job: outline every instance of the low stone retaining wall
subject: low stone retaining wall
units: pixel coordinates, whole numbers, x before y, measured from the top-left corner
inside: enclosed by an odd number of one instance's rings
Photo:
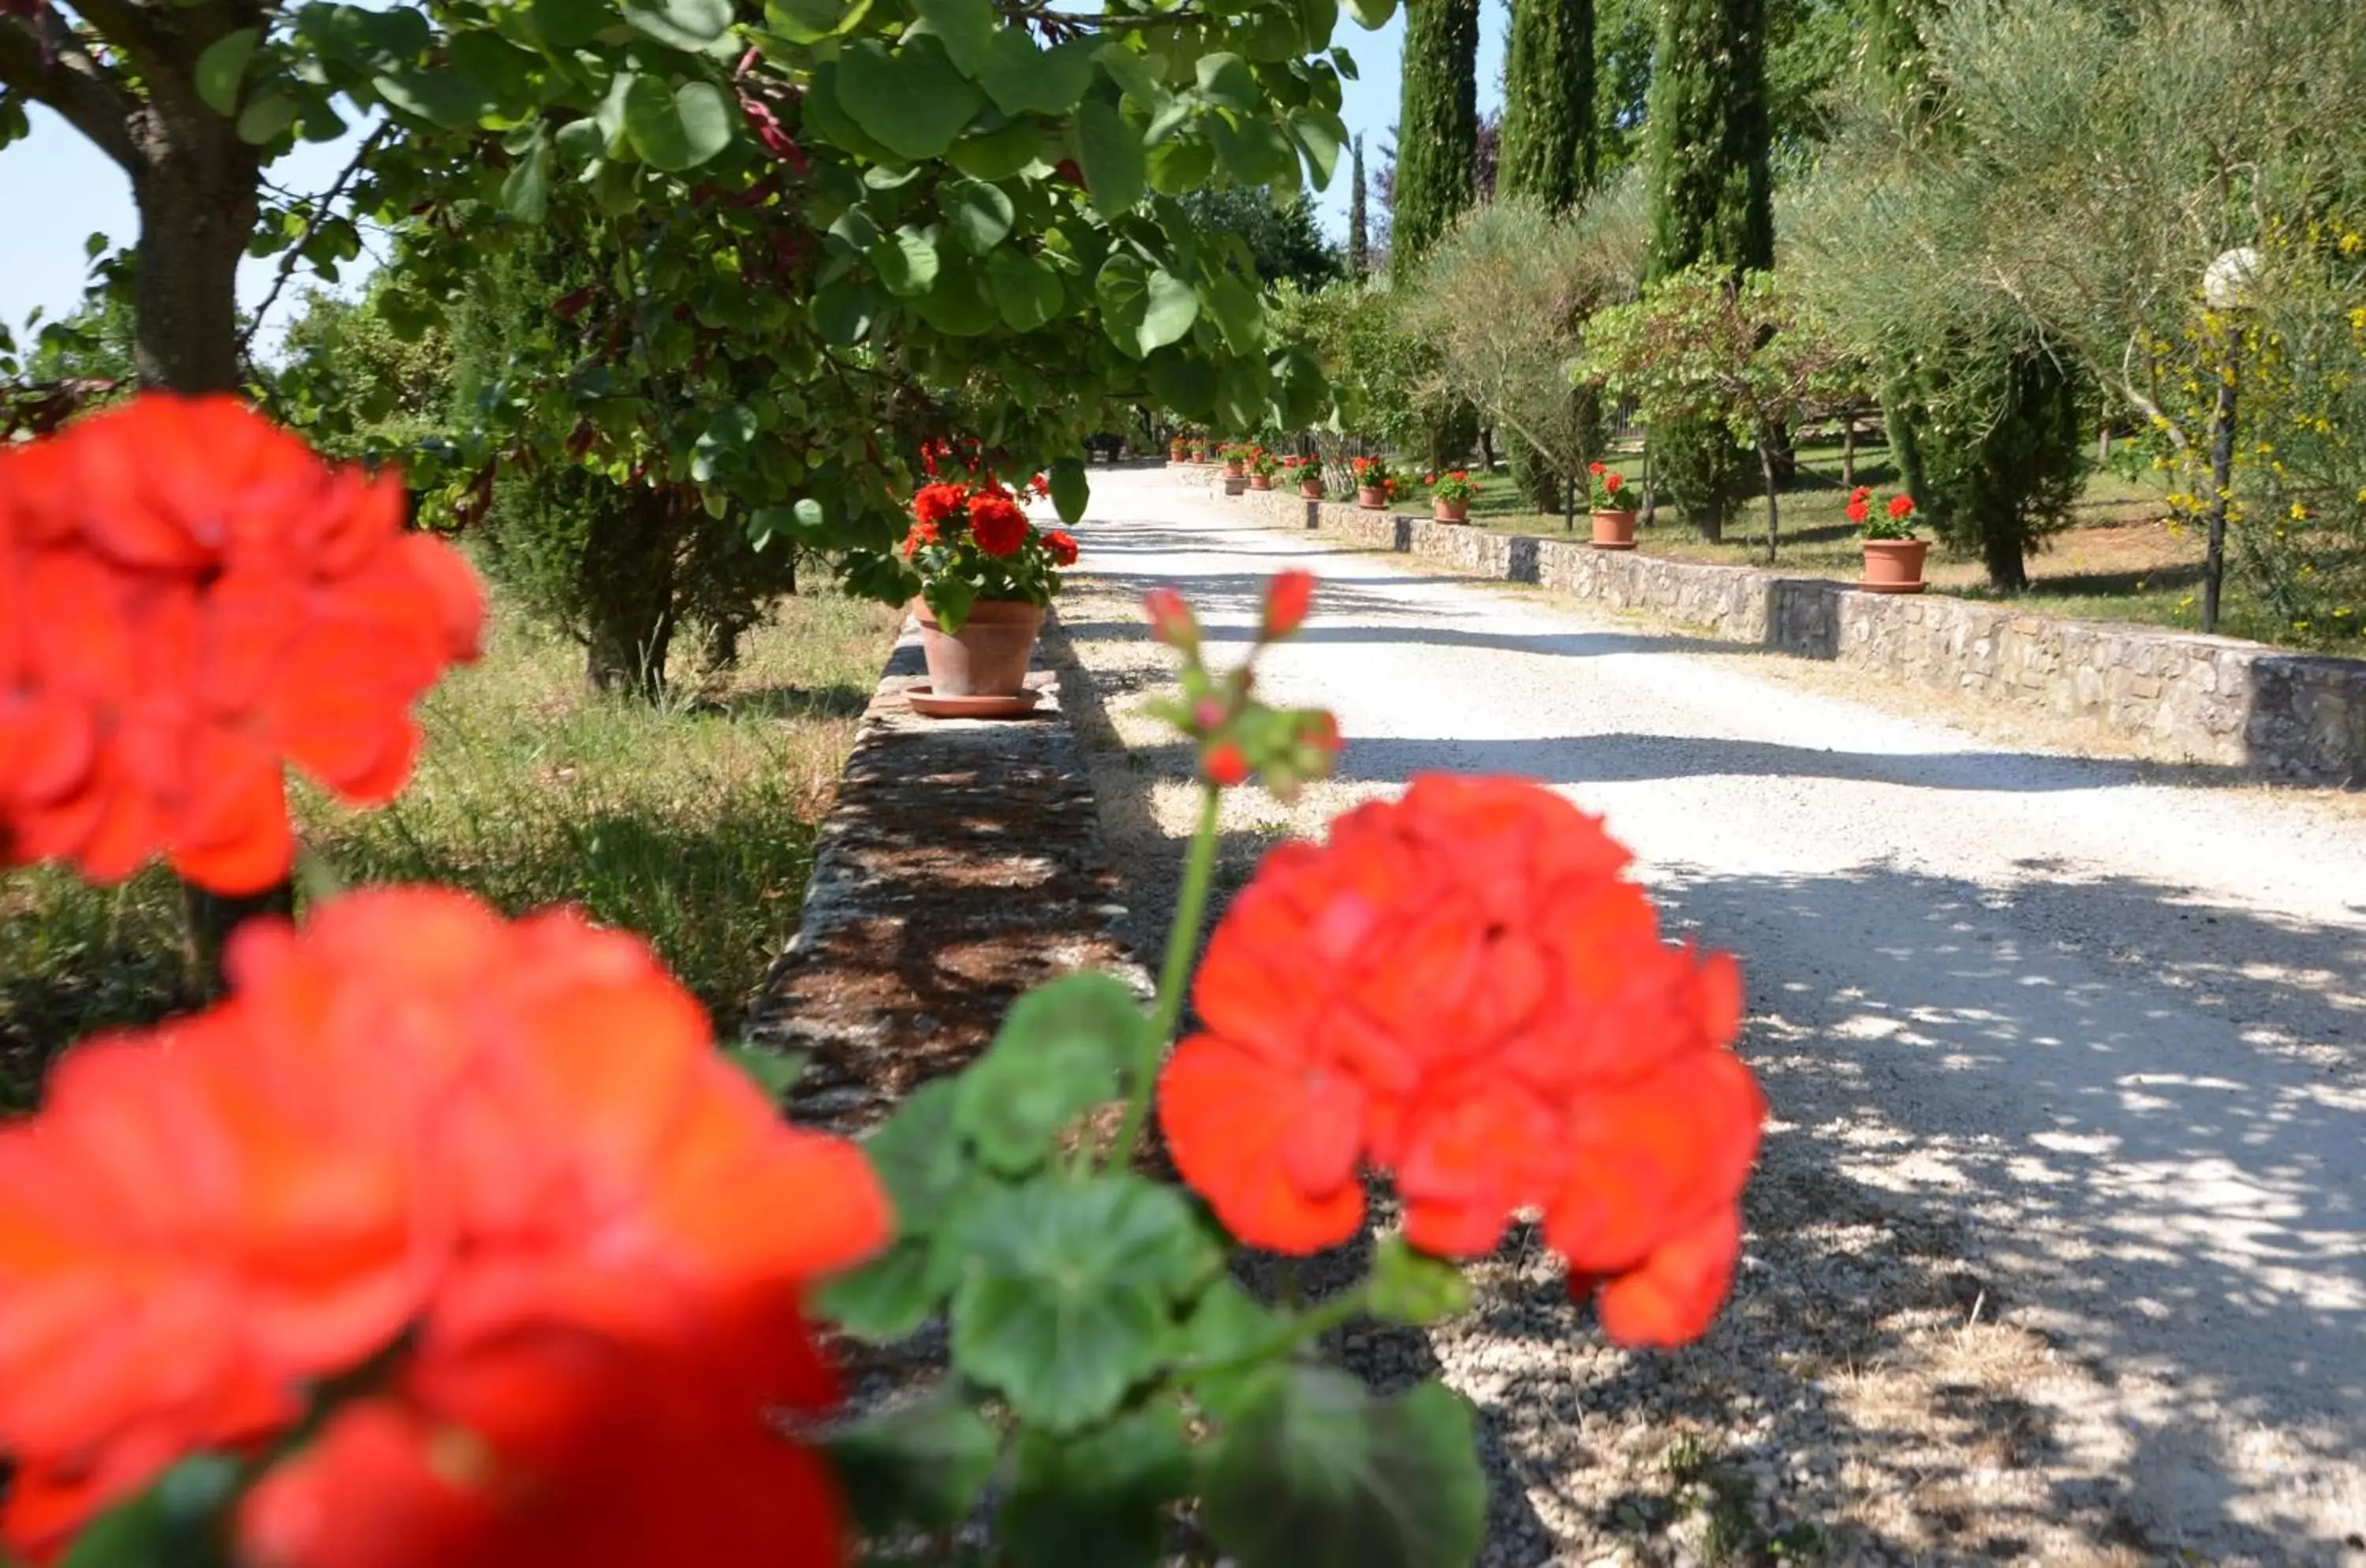
[[[798,930],[771,970],[751,1009],[748,1037],[810,1055],[789,1102],[795,1120],[856,1131],[879,1119],[918,1083],[958,1070],[987,1044],[1010,1002],[1034,985],[1082,969],[1113,971],[1148,987],[1118,928],[1123,913],[1119,885],[1103,854],[1089,776],[1053,662],[1062,634],[1052,620],[1028,683],[1044,693],[1036,713],[1017,720],[930,720],[910,713],[901,694],[925,674],[917,630],[907,625],[870,703],[832,809],[822,827]]]
[[[2101,622],[2074,621],[1944,595],[1890,596],[1859,592],[1840,581],[1593,548],[1583,538],[1513,536],[1274,491],[1234,497],[1268,525],[1324,529],[1358,543],[1423,556],[1480,576],[1549,586],[1620,609],[1645,610],[1740,644],[1843,663],[1908,683],[1971,694],[1986,701],[2089,724],[2154,760],[2237,767],[2293,782],[2366,787],[2366,661],[2300,655],[2243,641]],[[1185,468],[1181,477],[1205,483],[1205,471]]]

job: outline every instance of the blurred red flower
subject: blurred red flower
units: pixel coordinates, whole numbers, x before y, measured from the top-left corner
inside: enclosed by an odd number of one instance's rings
[[[1064,568],[1075,565],[1078,558],[1079,550],[1077,541],[1065,530],[1051,530],[1042,536],[1042,543],[1056,565]]]
[[[459,553],[433,536],[405,532],[400,480],[329,464],[238,400],[149,395],[30,444],[0,451],[0,865],[60,858],[95,881],[117,881],[159,852],[184,876],[223,893],[253,892],[285,877],[293,856],[282,772],[292,761],[351,804],[380,804],[402,787],[420,739],[409,708],[452,665],[476,657],[484,611],[479,586]]]
[[[875,1179],[854,1146],[784,1127],[761,1092],[714,1051],[704,1012],[637,940],[558,911],[511,923],[464,894],[387,887],[324,904],[304,929],[250,921],[231,945],[231,998],[205,1013],[78,1048],[60,1063],[41,1114],[0,1132],[0,1445],[18,1464],[0,1533],[19,1552],[52,1556],[89,1516],[203,1447],[257,1447],[300,1417],[299,1391],[404,1345],[397,1381],[432,1459],[485,1448],[487,1499],[546,1493],[549,1507],[578,1506],[571,1482],[595,1479],[530,1448],[580,1440],[562,1428],[516,1435],[449,1388],[565,1348],[569,1363],[637,1367],[633,1381],[677,1388],[683,1409],[639,1404],[614,1417],[690,1448],[755,1455],[726,1431],[760,1432],[763,1411],[826,1404],[830,1391],[800,1314],[805,1281],[856,1262],[884,1242],[890,1219]],[[775,1505],[798,1516],[747,1515],[748,1530],[839,1529],[785,1489]],[[613,1393],[593,1378],[580,1396],[603,1420]],[[657,1508],[647,1497],[602,1496],[603,1509]]]
[[[907,560],[911,559],[920,548],[938,543],[941,537],[939,524],[924,521],[916,521],[907,531],[902,548],[902,553]]]
[[[971,532],[984,554],[1006,558],[1018,552],[1025,544],[1031,527],[1024,512],[1007,493],[982,492],[971,497],[967,502]]]
[[[1171,587],[1158,587],[1146,592],[1144,601],[1144,608],[1156,639],[1171,647],[1188,650],[1198,647],[1198,628],[1195,615],[1180,593]]]
[[[1219,787],[1232,787],[1246,782],[1251,771],[1244,752],[1237,743],[1229,739],[1218,739],[1207,748],[1202,758],[1203,773],[1209,781]]]
[[[1177,1168],[1235,1235],[1254,1246],[1301,1255],[1346,1241],[1362,1221],[1364,1168],[1392,1174],[1411,1243],[1428,1251],[1470,1257],[1492,1249],[1515,1209],[1538,1207],[1581,1293],[1601,1286],[1605,1330],[1628,1344],[1673,1344],[1703,1333],[1725,1293],[1738,1241],[1734,1207],[1756,1149],[1763,1104],[1752,1077],[1728,1049],[1740,1021],[1740,975],[1729,958],[1667,947],[1643,892],[1620,875],[1628,856],[1593,818],[1542,786],[1520,781],[1425,776],[1399,800],[1368,805],[1334,822],[1328,843],[1277,849],[1215,930],[1193,992],[1204,1030],[1177,1047],[1159,1085],[1160,1119]]]
[[[1892,498],[1887,504],[1888,513],[1892,519],[1902,520],[1912,514],[1915,509],[1913,501],[1909,495],[1901,494]]]
[[[923,486],[915,495],[913,508],[915,517],[921,524],[934,525],[962,516],[970,498],[967,487],[957,483],[941,482]]]
[[[1262,637],[1268,640],[1289,637],[1301,626],[1311,608],[1317,582],[1312,572],[1291,568],[1277,574],[1268,584],[1264,604]]]
[[[1871,508],[1868,497],[1861,491],[1852,496],[1845,508],[1845,515],[1852,524],[1863,525],[1869,519]]]

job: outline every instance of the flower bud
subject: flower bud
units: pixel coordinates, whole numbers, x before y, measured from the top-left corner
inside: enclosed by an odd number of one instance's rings
[[[1310,571],[1293,569],[1276,575],[1268,585],[1265,600],[1262,637],[1266,641],[1285,637],[1297,631],[1311,609],[1316,581]]]

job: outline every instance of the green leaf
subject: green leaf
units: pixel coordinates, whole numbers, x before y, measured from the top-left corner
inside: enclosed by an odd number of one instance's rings
[[[861,129],[900,157],[915,161],[941,156],[983,105],[978,90],[957,71],[935,38],[913,38],[893,54],[876,39],[862,39],[848,45],[839,58],[836,84],[838,102]]]
[[[1284,194],[1298,187],[1300,177],[1299,155],[1294,143],[1269,119],[1245,115],[1235,124],[1223,115],[1202,118],[1220,164],[1235,182],[1246,186],[1271,186]]]
[[[84,247],[86,259],[95,260],[110,247],[111,242],[107,233],[95,231],[86,237]]]
[[[815,1312],[853,1337],[873,1343],[892,1343],[910,1337],[939,1310],[958,1278],[959,1258],[930,1237],[909,1237],[897,1240],[882,1255],[859,1267],[824,1281],[813,1294]]]
[[[994,131],[969,134],[954,141],[946,153],[946,159],[963,173],[981,180],[997,181],[1016,175],[1042,156],[1043,132],[1035,121],[1020,118]]]
[[[1319,362],[1304,350],[1292,346],[1275,357],[1269,366],[1276,387],[1276,400],[1283,424],[1295,429],[1321,422],[1332,400],[1332,389]]]
[[[732,24],[731,0],[625,0],[622,9],[623,19],[638,31],[658,41],[688,51],[702,51],[723,37]]]
[[[993,34],[988,62],[976,79],[1006,116],[1032,112],[1055,117],[1065,116],[1076,107],[1093,76],[1092,45],[1088,40],[1064,44],[1048,51],[1039,49],[1023,29],[1005,27]]]
[[[296,100],[283,93],[266,88],[255,93],[247,102],[238,117],[235,128],[241,140],[250,145],[262,146],[275,140],[293,123],[299,109]]]
[[[1346,0],[1347,8],[1358,23],[1368,30],[1377,30],[1386,25],[1397,8],[1396,0]]]
[[[1208,141],[1197,138],[1173,138],[1153,148],[1146,160],[1151,186],[1163,194],[1181,194],[1207,185],[1215,166],[1215,151]]]
[[[903,298],[925,294],[934,285],[940,270],[940,256],[934,226],[923,231],[906,224],[873,248],[871,254],[881,279],[890,293]]]
[[[670,94],[660,79],[640,75],[632,80],[624,103],[624,127],[635,149],[646,163],[666,172],[682,172],[709,161],[728,146],[732,132],[730,107],[720,88],[705,81],[690,80]]]
[[[1022,1420],[1064,1434],[1105,1417],[1163,1359],[1172,1303],[1189,1297],[1221,1267],[1222,1255],[1177,1191],[1124,1173],[1076,1180],[1053,1176],[982,1195],[944,1241],[963,1253],[966,1271],[952,1301],[951,1347],[957,1370],[1001,1392]]]
[[[1263,344],[1263,309],[1257,294],[1245,282],[1232,274],[1223,274],[1210,281],[1204,288],[1204,303],[1222,333],[1227,345],[1237,355],[1253,355]]]
[[[1016,217],[1010,196],[993,185],[967,177],[942,182],[938,190],[939,206],[955,239],[974,254],[986,254],[1009,236]]]
[[[1077,974],[1031,990],[1012,1006],[988,1051],[961,1076],[956,1126],[975,1142],[986,1163],[1008,1173],[1024,1172],[1042,1161],[1060,1130],[1083,1112],[1119,1096],[1122,1076],[1142,1066],[1150,1053],[1150,1024],[1128,987],[1106,974]]]
[[[227,1455],[199,1454],[177,1462],[144,1491],[102,1513],[82,1529],[62,1561],[62,1568],[202,1568],[221,1560],[221,1516],[237,1497],[244,1468]]]
[[[1104,332],[1121,352],[1140,359],[1144,353],[1140,342],[1147,304],[1148,267],[1140,258],[1125,251],[1110,254],[1096,277],[1095,293],[1100,310]]]
[[[930,1082],[909,1095],[893,1115],[863,1141],[863,1151],[884,1187],[896,1213],[899,1235],[930,1233],[944,1221],[975,1168],[955,1122],[959,1079],[947,1078]]]
[[[1377,1245],[1369,1287],[1369,1307],[1373,1316],[1383,1321],[1424,1327],[1467,1311],[1471,1300],[1470,1287],[1461,1269],[1449,1260],[1430,1257],[1413,1250],[1399,1235],[1389,1235]]]
[[[995,303],[1005,323],[1016,332],[1031,332],[1056,316],[1065,302],[1065,288],[1056,271],[1036,257],[1008,247],[996,250],[987,259],[989,284]]]
[[[1200,300],[1189,284],[1160,268],[1148,274],[1144,314],[1136,341],[1143,355],[1184,338],[1200,314]]]
[[[840,277],[820,287],[809,302],[809,320],[824,341],[835,346],[847,346],[861,341],[868,334],[884,299],[879,290],[868,282],[851,277]]]
[[[260,28],[244,28],[224,35],[200,53],[193,68],[193,82],[201,101],[217,114],[228,118],[236,112],[243,75],[263,38]]]
[[[1292,136],[1314,170],[1316,188],[1327,188],[1347,140],[1346,128],[1335,113],[1312,106],[1303,106],[1290,111],[1289,118]]]
[[[1086,102],[1077,111],[1074,126],[1075,151],[1096,210],[1105,219],[1113,219],[1131,209],[1143,197],[1146,175],[1143,145],[1137,132],[1125,120],[1114,106],[1097,99]]]
[[[477,84],[457,73],[450,70],[419,71],[412,70],[378,75],[372,84],[379,96],[395,107],[448,130],[472,129],[481,116],[493,107],[492,102]]]
[[[606,0],[532,0],[530,15],[538,35],[554,49],[569,50],[589,44],[615,19],[615,12]]]
[[[1032,1429],[1022,1430],[1018,1439],[1011,1492],[997,1517],[996,1537],[1018,1568],[1121,1568],[1158,1563],[1163,1556],[1166,1507],[1191,1484],[1191,1457],[1178,1412],[1171,1405],[1152,1405],[1065,1439]]]
[[[838,0],[767,0],[765,11],[767,24],[794,42],[809,45],[850,31],[867,13],[872,0],[854,0],[849,5]]]
[[[1089,480],[1083,461],[1073,457],[1062,457],[1053,464],[1048,474],[1050,492],[1059,517],[1064,523],[1074,525],[1082,519],[1089,503]]]
[[[1154,113],[1174,101],[1174,97],[1154,71],[1150,57],[1123,41],[1110,41],[1096,49],[1093,57],[1120,85],[1126,97],[1142,107],[1144,111]]]
[[[502,185],[501,200],[504,209],[524,221],[539,224],[546,214],[549,183],[550,141],[538,131],[528,150],[513,167]]]
[[[724,1049],[725,1059],[749,1077],[773,1102],[784,1100],[808,1062],[808,1054],[775,1051],[746,1041]]]
[[[586,164],[603,155],[608,138],[595,118],[586,118],[569,120],[555,131],[554,141],[559,154],[572,164]]]
[[[826,1438],[821,1445],[835,1467],[858,1525],[865,1534],[883,1535],[904,1526],[940,1531],[961,1524],[974,1508],[999,1458],[1000,1439],[993,1427],[975,1410],[941,1390],[910,1405],[868,1417]]]
[[[1146,368],[1152,396],[1167,410],[1193,422],[1208,419],[1216,396],[1217,378],[1213,367],[1180,348],[1170,347],[1149,356]]]
[[[1177,1349],[1189,1359],[1183,1380],[1196,1401],[1222,1420],[1232,1421],[1266,1397],[1268,1387],[1286,1373],[1289,1364],[1281,1319],[1249,1295],[1233,1278],[1219,1278],[1203,1292],[1177,1331]]]
[[[699,484],[712,483],[732,457],[747,450],[758,433],[755,412],[743,404],[716,411],[694,443],[691,476]]]
[[[1459,1568],[1473,1560],[1482,1540],[1486,1494],[1469,1407],[1442,1384],[1425,1383],[1395,1399],[1378,1399],[1352,1376],[1327,1368],[1300,1367],[1275,1382],[1219,1438],[1205,1471],[1202,1522],[1218,1547],[1245,1568]]]
[[[923,321],[952,338],[977,336],[992,329],[999,318],[983,270],[956,252],[943,257],[943,265],[932,288],[914,300],[913,310]]]
[[[915,6],[928,32],[940,39],[952,62],[966,75],[975,78],[988,64],[991,57],[991,41],[998,24],[990,0],[914,0]]]
[[[1256,81],[1245,62],[1237,53],[1217,52],[1201,56],[1196,62],[1197,78],[1201,98],[1217,106],[1244,112],[1255,111],[1264,107]]]

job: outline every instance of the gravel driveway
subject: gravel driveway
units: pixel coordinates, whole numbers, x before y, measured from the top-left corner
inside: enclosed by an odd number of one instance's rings
[[[1202,607],[1218,646],[1245,640],[1261,580],[1286,563],[1311,566],[1324,582],[1308,629],[1267,661],[1267,696],[1333,708],[1349,739],[1338,780],[1289,810],[1245,791],[1227,804],[1226,875],[1243,877],[1265,845],[1429,768],[1540,777],[1610,819],[1673,923],[1741,956],[1751,981],[1746,1051],[1774,1105],[1735,1303],[1707,1342],[1675,1357],[1617,1352],[1560,1296],[1557,1268],[1524,1241],[1481,1267],[1482,1309],[1417,1341],[1361,1336],[1350,1349],[1381,1380],[1439,1370],[1479,1405],[1497,1482],[1488,1554],[1500,1563],[1721,1561],[2366,1563],[2366,819],[2220,777],[2022,750],[1769,676],[1732,650],[1377,554],[1249,526],[1222,502],[1153,469],[1097,474],[1083,568],[1061,615],[1098,694],[1095,763],[1111,843],[1150,927],[1162,920],[1189,814],[1188,758],[1135,710],[1169,668],[1137,624],[1140,591],[1173,582]]]

